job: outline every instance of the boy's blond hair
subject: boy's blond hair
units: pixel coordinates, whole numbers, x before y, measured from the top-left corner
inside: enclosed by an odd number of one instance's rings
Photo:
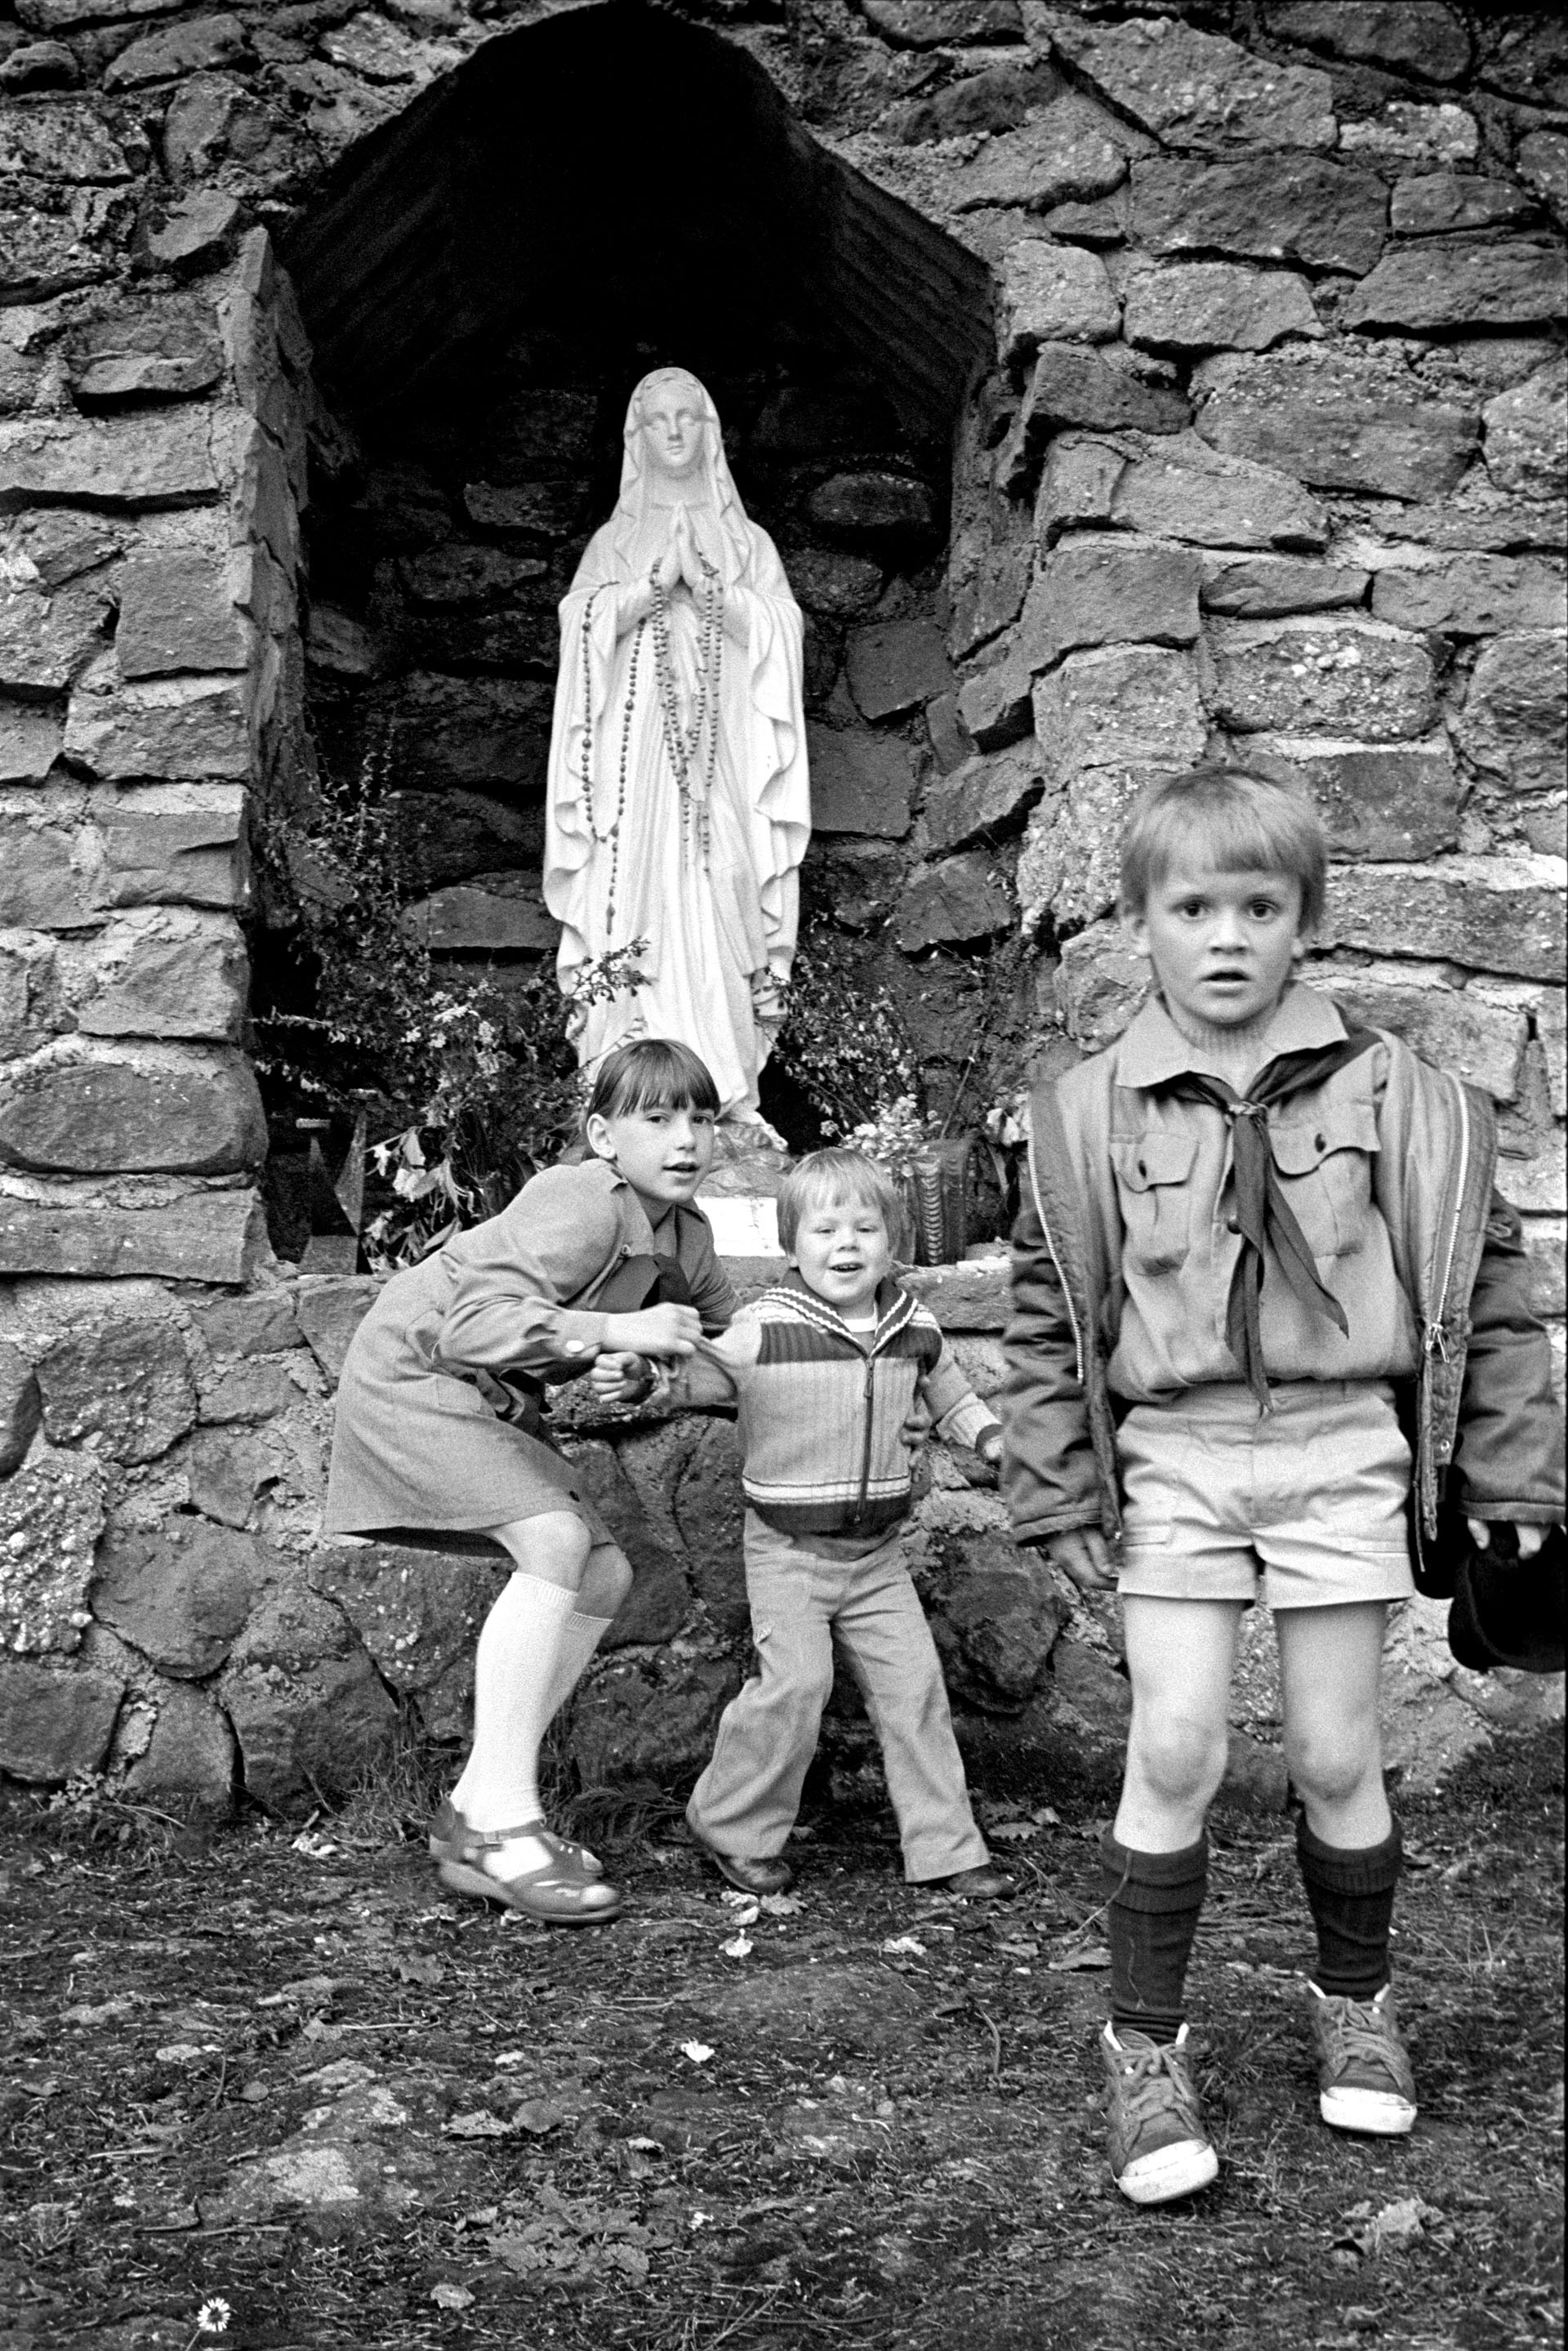
[[[905,1216],[902,1196],[885,1168],[864,1153],[849,1147],[833,1147],[810,1153],[788,1172],[778,1196],[777,1216],[780,1241],[786,1254],[792,1256],[802,1219],[821,1207],[843,1201],[876,1207],[881,1215],[893,1252],[898,1253],[903,1246]]]
[[[1301,893],[1300,929],[1314,932],[1322,919],[1325,893],[1326,848],[1317,810],[1302,789],[1245,767],[1204,766],[1183,775],[1157,778],[1140,794],[1126,824],[1121,847],[1120,901],[1125,914],[1142,914],[1150,891],[1159,886],[1186,851],[1198,847],[1215,871],[1224,872],[1268,872],[1286,874],[1297,882]]]

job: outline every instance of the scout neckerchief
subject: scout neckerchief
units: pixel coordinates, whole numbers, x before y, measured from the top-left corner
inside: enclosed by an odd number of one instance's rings
[[[1271,1245],[1290,1288],[1306,1309],[1328,1317],[1347,1338],[1349,1326],[1343,1307],[1318,1277],[1314,1258],[1280,1185],[1268,1123],[1268,1109],[1319,1085],[1378,1043],[1374,1031],[1355,1028],[1333,1045],[1287,1052],[1271,1061],[1240,1098],[1221,1080],[1189,1071],[1158,1081],[1147,1090],[1158,1097],[1210,1104],[1223,1113],[1231,1127],[1238,1226],[1242,1242],[1227,1301],[1226,1340],[1248,1385],[1264,1412],[1272,1409],[1263,1363],[1259,1305],[1268,1249]]]

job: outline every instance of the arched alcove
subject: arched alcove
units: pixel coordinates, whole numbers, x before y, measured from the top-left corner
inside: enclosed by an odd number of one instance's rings
[[[352,401],[393,399],[482,340],[566,303],[609,326],[632,246],[672,332],[701,326],[714,307],[743,315],[784,293],[861,356],[914,431],[945,435],[972,367],[989,348],[991,275],[973,255],[820,146],[743,48],[637,0],[607,0],[494,41],[423,95],[381,133],[361,145],[284,247],[326,381]]]
[[[952,430],[967,388],[992,346],[990,273],[977,257],[821,148],[742,48],[628,0],[617,0],[493,42],[364,146],[283,250],[314,348],[320,407],[305,549],[308,724],[325,773],[351,778],[374,743],[387,768],[413,919],[457,977],[483,970],[503,998],[535,974],[556,938],[539,894],[545,768],[558,643],[556,609],[591,528],[614,504],[627,395],[649,367],[678,360],[710,384],[747,508],[776,538],[805,612],[817,825],[805,887],[880,934],[905,879],[927,739],[922,706],[946,679],[944,579]],[[257,956],[257,1011],[303,1008],[309,982],[286,936]],[[891,623],[893,668],[916,664],[918,691],[858,674],[847,643]],[[287,1155],[299,1099],[275,1089],[274,1152]],[[775,1116],[798,1109],[776,1072],[769,1092]]]

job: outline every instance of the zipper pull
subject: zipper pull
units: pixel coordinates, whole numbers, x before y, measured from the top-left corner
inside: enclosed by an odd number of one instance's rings
[[[1424,1336],[1424,1352],[1428,1356],[1436,1355],[1446,1364],[1451,1360],[1448,1333],[1440,1322],[1429,1321],[1426,1326]]]
[[[866,1354],[863,1384],[864,1426],[861,1474],[858,1497],[851,1524],[857,1524],[864,1517],[867,1502],[872,1455],[874,1422],[874,1377],[877,1357],[869,1348]]]

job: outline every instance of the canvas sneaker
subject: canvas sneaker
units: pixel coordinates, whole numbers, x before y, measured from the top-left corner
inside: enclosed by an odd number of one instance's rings
[[[1392,1986],[1387,1984],[1370,2002],[1325,1994],[1309,1982],[1309,2011],[1318,2063],[1321,2115],[1325,2123],[1341,2129],[1383,2136],[1405,2135],[1411,2130],[1417,2110],[1411,2062],[1397,2028]]]
[[[1200,2104],[1189,2070],[1185,2023],[1174,2043],[1163,2043],[1129,2028],[1120,2035],[1107,2023],[1099,2043],[1107,2081],[1101,2105],[1108,2121],[1110,2168],[1121,2192],[1139,2206],[1161,2203],[1194,2193],[1216,2179],[1220,2161],[1205,2130]]]

